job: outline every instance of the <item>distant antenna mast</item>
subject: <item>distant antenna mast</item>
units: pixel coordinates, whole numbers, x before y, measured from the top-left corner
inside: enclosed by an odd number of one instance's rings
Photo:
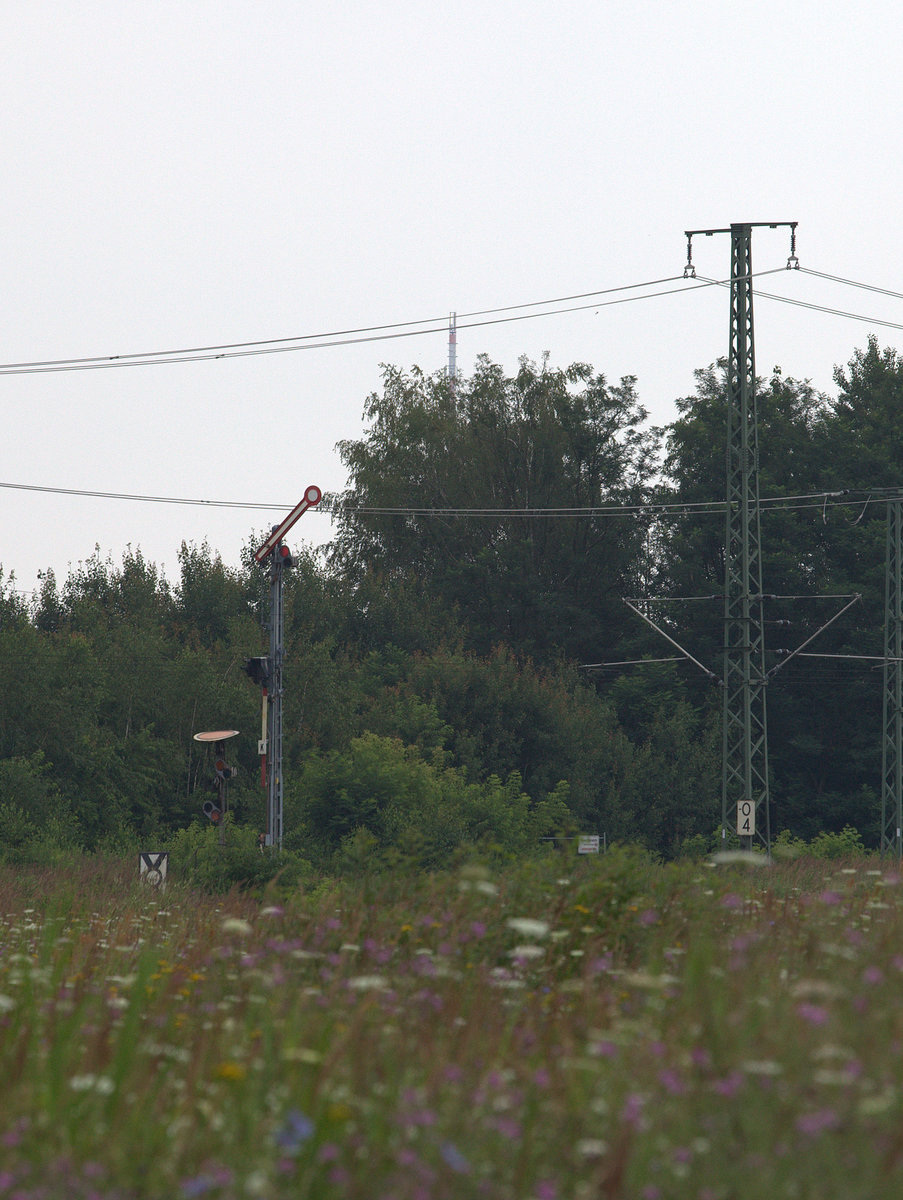
[[[448,357],[448,376],[450,393],[454,398],[456,385],[456,312],[451,312],[449,318]]]

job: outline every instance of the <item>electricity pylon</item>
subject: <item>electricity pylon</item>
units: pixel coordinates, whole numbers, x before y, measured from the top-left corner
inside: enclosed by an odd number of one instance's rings
[[[893,855],[899,861],[903,850],[903,710],[903,603],[903,501],[893,500],[887,503],[886,588],[883,693],[882,794],[881,809],[881,853]]]
[[[734,825],[744,848],[750,849],[757,838],[771,852],[763,619],[762,566],[758,472],[758,449],[751,243],[753,227],[791,227],[791,253],[787,268],[798,265],[795,254],[795,222],[732,223],[729,229],[687,231],[688,259],[686,274],[695,276],[691,257],[692,236],[731,233],[730,314],[730,346],[728,369],[726,464],[727,486],[725,556],[723,674],[722,838],[726,839],[729,822]]]

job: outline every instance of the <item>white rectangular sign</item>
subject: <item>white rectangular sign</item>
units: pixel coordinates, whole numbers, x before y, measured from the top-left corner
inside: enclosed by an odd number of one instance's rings
[[[599,835],[583,835],[578,838],[578,845],[577,850],[578,854],[600,853],[600,839]]]
[[[737,817],[737,832],[739,836],[750,837],[755,836],[756,831],[755,822],[755,802],[751,800],[745,799],[738,802]]]

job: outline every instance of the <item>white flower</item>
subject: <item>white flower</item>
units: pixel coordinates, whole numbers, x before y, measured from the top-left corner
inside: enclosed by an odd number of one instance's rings
[[[110,1095],[114,1090],[115,1086],[113,1081],[109,1076],[89,1074],[84,1074],[71,1077],[68,1083],[71,1089],[77,1091],[88,1091],[93,1090],[104,1095]]]
[[[226,917],[221,924],[221,928],[224,933],[246,936],[252,933],[252,925],[247,921],[241,918],[235,917]]]
[[[384,990],[389,986],[387,980],[382,975],[364,975],[351,978],[348,981],[348,986],[354,990]]]
[[[776,1076],[783,1073],[783,1067],[778,1063],[772,1060],[748,1060],[741,1063],[741,1069],[748,1074],[760,1076]]]
[[[544,957],[544,951],[541,947],[531,944],[529,945],[520,945],[509,951],[509,955],[514,958],[527,959],[534,959]]]
[[[735,850],[718,852],[713,855],[711,862],[716,865],[741,864],[753,867],[766,866],[770,865],[767,855],[754,851]]]
[[[507,921],[508,927],[523,937],[542,938],[548,934],[550,927],[546,922],[532,918],[522,917],[514,917]]]
[[[594,1158],[603,1157],[608,1151],[608,1145],[604,1140],[596,1138],[586,1138],[579,1141],[576,1148],[579,1155],[589,1158]]]

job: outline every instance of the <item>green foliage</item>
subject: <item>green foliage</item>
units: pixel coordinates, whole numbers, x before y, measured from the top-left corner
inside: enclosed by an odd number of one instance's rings
[[[843,829],[837,832],[821,831],[809,843],[809,852],[815,857],[825,859],[860,858],[864,856],[865,850],[860,833],[854,828],[846,824]]]
[[[286,843],[323,863],[334,861],[347,865],[373,852],[392,849],[414,856],[423,867],[442,866],[461,846],[483,844],[498,847],[502,854],[511,855],[538,847],[542,838],[556,833],[571,824],[566,785],[558,786],[536,803],[524,792],[520,775],[513,771],[504,782],[494,774],[482,782],[470,782],[464,770],[445,766],[439,758],[427,762],[416,747],[406,746],[399,740],[369,733],[353,739],[347,752],[312,753],[304,759],[297,782],[286,795]]]
[[[516,376],[507,378],[499,366],[481,357],[471,380],[461,380],[452,393],[444,376],[385,368],[383,394],[370,396],[364,416],[372,422],[363,439],[339,444],[352,481],[342,500],[333,561],[354,584],[374,574],[389,592],[400,575],[461,617],[466,645],[484,654],[500,641],[516,645],[521,652],[543,660],[564,655],[583,661],[609,652],[628,619],[620,597],[635,593],[637,555],[642,551],[645,530],[642,518],[615,520],[587,515],[553,518],[545,514],[417,516],[364,514],[361,509],[583,509],[608,503],[635,504],[644,498],[651,483],[657,436],[642,426],[645,417],[631,377],[612,387],[583,363],[560,372],[522,360]]]
[[[696,395],[678,401],[679,418],[663,431],[648,430],[632,377],[614,387],[585,364],[558,371],[524,361],[512,377],[485,357],[452,394],[443,375],[386,368],[382,392],[369,398],[363,437],[342,445],[350,483],[337,502],[339,533],[328,553],[301,548],[286,582],[284,754],[288,836],[306,856],[353,873],[354,864],[439,866],[477,843],[488,857],[532,853],[541,838],[568,828],[638,842],[665,858],[701,854],[720,808],[720,711],[709,679],[685,662],[582,672],[577,664],[660,656],[663,643],[621,601],[627,595],[709,596],[707,601],[651,602],[650,615],[718,675],[722,651],[723,519],[699,506],[724,499],[724,364],[698,372]],[[49,570],[29,602],[0,567],[0,854],[23,859],[167,838],[196,818],[210,783],[210,753],[191,739],[201,729],[239,728],[228,754],[239,771],[228,792],[236,827],[260,828],[264,802],[257,779],[260,695],[240,670],[244,659],[264,652],[268,581],[247,547],[241,569],[226,567],[213,547],[183,544],[174,583],[130,546],[117,564],[97,550],[59,582]],[[884,619],[885,489],[896,489],[903,434],[903,362],[872,339],[837,374],[838,396],[831,401],[776,369],[758,388],[760,493],[772,498],[816,495],[811,503],[768,504],[762,514],[767,662],[769,751],[774,812],[813,853],[833,853],[854,826],[864,846],[877,843],[882,692],[875,675],[850,658],[776,657],[818,632],[850,592],[862,593],[862,602],[819,633],[812,650],[841,655],[877,655]],[[667,457],[657,486],[655,457],[663,438]],[[612,503],[632,510],[616,518],[594,511]],[[581,509],[581,516],[540,516],[541,509]]]
[[[64,862],[80,850],[83,836],[76,813],[60,794],[52,777],[52,770],[40,750],[29,757],[17,757],[0,761],[0,862],[48,865]]]
[[[280,853],[270,848],[260,848],[257,829],[234,824],[227,819],[224,844],[220,840],[220,830],[212,826],[193,823],[177,831],[169,841],[170,869],[175,879],[208,892],[221,893],[236,888],[243,890],[260,889],[274,883],[285,888],[295,887],[310,871],[310,865],[298,855],[284,850]]]

